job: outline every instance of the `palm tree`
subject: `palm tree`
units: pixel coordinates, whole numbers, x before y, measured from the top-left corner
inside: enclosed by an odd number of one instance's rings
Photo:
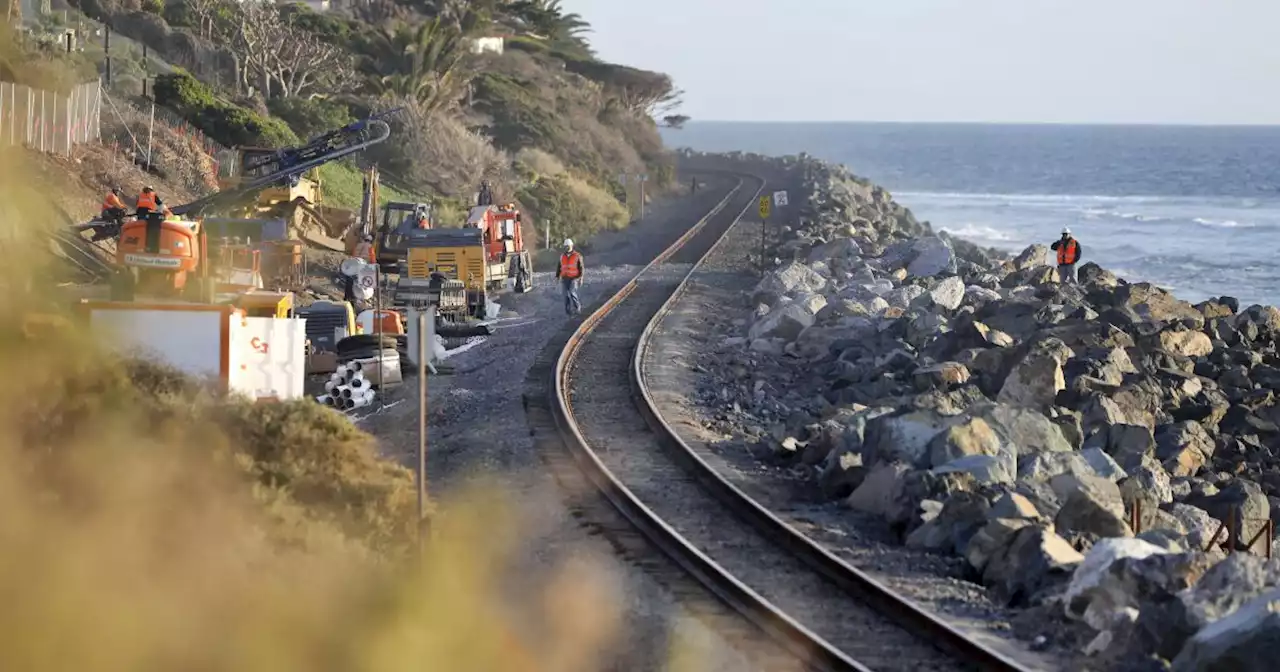
[[[517,0],[507,6],[507,12],[527,30],[547,39],[551,44],[568,50],[590,53],[590,49],[583,35],[591,30],[589,23],[579,13],[565,13],[559,0]]]
[[[475,26],[470,19],[459,20],[441,14],[415,27],[401,27],[381,33],[374,47],[373,63],[376,74],[370,81],[372,90],[383,96],[412,101],[425,113],[448,107],[459,100],[469,81],[463,62],[468,52],[466,40]]]

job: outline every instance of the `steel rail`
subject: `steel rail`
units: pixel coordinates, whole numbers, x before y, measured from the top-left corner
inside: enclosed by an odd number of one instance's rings
[[[846,592],[907,629],[917,633],[975,669],[992,672],[1026,672],[1024,668],[1002,654],[968,637],[958,630],[840,558],[780,518],[729,481],[683,440],[658,410],[644,374],[644,361],[651,348],[654,333],[687,290],[697,271],[728,237],[727,231],[697,261],[646,326],[636,345],[629,374],[633,395],[652,432],[677,451],[698,480],[736,514]]]
[[[735,213],[725,233],[753,206],[765,187],[765,179],[728,172],[737,179],[737,185],[710,212],[642,269],[616,293],[583,321],[570,337],[556,362],[553,374],[548,381],[552,415],[565,444],[586,476],[612,505],[655,546],[720,600],[760,628],[809,667],[819,670],[871,672],[866,668],[794,620],[695,547],[635,496],[604,464],[590,447],[573,414],[567,389],[568,374],[583,342],[602,320],[611,313],[636,290],[638,281],[654,266],[665,262],[678,252],[730,203],[749,180],[759,184],[740,212]]]

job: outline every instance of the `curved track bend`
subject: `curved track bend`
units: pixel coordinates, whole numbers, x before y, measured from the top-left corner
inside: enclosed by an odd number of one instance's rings
[[[649,338],[700,262],[765,191],[765,179],[740,174],[738,184],[720,204],[591,314],[566,339],[554,362],[542,361],[549,411],[562,441],[586,479],[645,538],[650,555],[657,549],[709,592],[792,655],[790,663],[761,661],[766,669],[795,669],[796,662],[818,670],[1022,670],[1016,664],[975,642],[836,557],[760,506],[716,473],[677,437],[656,411],[642,373],[644,358],[662,356],[649,348]]]

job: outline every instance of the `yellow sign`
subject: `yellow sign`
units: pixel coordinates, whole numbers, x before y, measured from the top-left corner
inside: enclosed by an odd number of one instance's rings
[[[759,213],[762,218],[768,218],[771,210],[771,198],[768,196],[761,196],[759,202]]]

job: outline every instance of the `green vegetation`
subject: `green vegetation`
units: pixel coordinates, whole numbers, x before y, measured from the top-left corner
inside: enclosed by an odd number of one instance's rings
[[[111,21],[125,34],[148,41],[163,58],[188,70],[156,78],[155,97],[222,144],[285,145],[375,111],[396,108],[392,140],[370,150],[358,160],[377,163],[404,191],[423,194],[461,209],[482,178],[493,182],[501,198],[515,198],[534,220],[559,222],[582,238],[596,230],[626,225],[620,174],[648,173],[650,194],[668,187],[675,179],[673,159],[662,145],[655,120],[681,121],[673,111],[681,94],[666,75],[605,62],[596,57],[586,38],[591,29],[584,17],[564,10],[558,0],[377,0],[318,14],[298,4],[240,3],[229,0],[166,0],[130,14],[117,0],[78,0],[81,8],[92,17]],[[327,167],[323,175],[330,203],[352,204],[359,187],[358,171],[348,167]],[[561,172],[533,181],[514,158],[532,149],[557,158]],[[475,39],[504,35],[505,53],[480,52]]]
[[[346,162],[334,162],[319,167],[317,171],[324,199],[323,204],[353,210],[359,207],[362,200],[363,174],[360,170]],[[389,201],[414,202],[420,199],[412,194],[395,188],[384,181],[379,186],[380,202],[385,203]]]
[[[180,115],[215,141],[227,146],[282,147],[299,143],[298,135],[281,119],[262,115],[248,109],[219,99],[211,88],[203,84],[189,73],[179,70],[173,73],[156,76],[153,88],[156,103],[169,108]]]

